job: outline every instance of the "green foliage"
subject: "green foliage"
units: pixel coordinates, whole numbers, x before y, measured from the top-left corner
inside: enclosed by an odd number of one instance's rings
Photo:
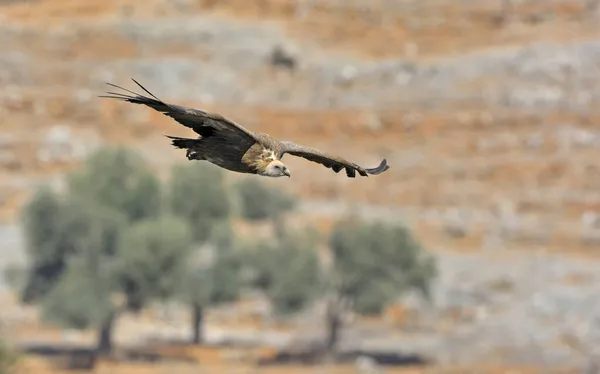
[[[66,271],[42,302],[42,311],[44,319],[58,324],[78,329],[82,329],[98,325],[107,318],[112,311],[110,300],[111,292],[114,288],[114,274],[112,270],[85,256],[71,260]]]
[[[124,235],[119,254],[119,279],[128,299],[129,306],[134,309],[140,308],[151,298],[165,298],[171,295],[178,286],[179,275],[185,267],[192,242],[192,237],[189,227],[186,222],[178,218],[166,216],[157,219],[142,221],[130,227]]]
[[[18,356],[16,352],[4,342],[0,340],[0,374],[7,374],[11,373],[18,360]]]
[[[92,155],[86,164],[84,169],[70,176],[70,192],[78,196],[124,213],[131,221],[135,221],[147,218],[157,217],[160,212],[161,200],[160,183],[150,171],[139,155],[125,148],[111,147],[99,151]]]
[[[217,255],[212,263],[203,265],[189,266],[185,275],[184,283],[182,288],[184,300],[191,305],[203,307],[225,303],[234,301],[239,296],[239,292],[242,286],[241,270],[243,265],[243,258],[238,250],[233,250],[223,254]]]
[[[68,194],[60,198],[47,189],[40,190],[25,208],[23,218],[27,236],[30,264],[25,275],[23,299],[41,302],[43,316],[54,322],[76,328],[97,327],[100,332],[99,346],[110,347],[112,322],[121,310],[121,305],[112,305],[112,295],[125,295],[126,307],[136,311],[152,299],[169,297],[178,292],[181,285],[181,276],[187,266],[194,233],[198,232],[223,246],[232,245],[231,232],[227,219],[229,206],[219,175],[199,174],[197,169],[181,169],[173,185],[172,201],[175,212],[182,213],[179,217],[162,214],[161,184],[136,153],[124,148],[108,148],[93,154],[82,170],[70,176]],[[210,230],[190,226],[186,221],[190,217],[199,218],[195,223],[210,224]],[[223,217],[216,226],[212,219],[216,217]]]
[[[22,297],[23,301],[30,302],[45,294],[54,283],[64,267],[65,247],[62,242],[66,239],[62,216],[63,207],[58,197],[47,188],[40,188],[34,195],[28,204],[24,207],[23,220],[27,252],[32,261],[33,271],[27,277],[26,284],[23,290]]]
[[[330,245],[335,259],[334,264],[334,282],[338,285],[340,293],[354,301],[354,309],[360,313],[379,313],[386,304],[392,301],[402,293],[411,288],[416,288],[424,294],[429,295],[429,283],[436,274],[435,264],[432,258],[425,255],[421,247],[404,227],[388,226],[381,223],[363,224],[358,222],[346,221],[338,224],[330,239]]]
[[[294,198],[277,189],[269,188],[255,178],[246,178],[236,184],[235,189],[240,199],[241,209],[241,213],[244,218],[250,220],[276,219],[286,212],[292,210],[296,204]]]
[[[20,294],[23,290],[27,280],[28,269],[22,265],[19,265],[15,263],[10,263],[12,264],[8,264],[4,271],[4,278],[9,288],[16,292]]]
[[[216,220],[213,223],[211,232],[208,241],[210,243],[221,252],[229,252],[234,249],[235,249],[237,245],[236,240],[236,236],[229,219],[223,220]]]
[[[119,247],[120,238],[126,217],[110,208],[99,206],[94,202],[86,201],[76,196],[64,203],[62,212],[59,218],[69,234],[65,235],[65,239],[62,244],[68,249],[69,256],[63,258],[65,270],[58,273],[58,282],[48,289],[42,300],[43,314],[47,319],[60,324],[77,328],[85,328],[100,322],[110,312],[111,308],[109,301],[110,292],[115,288],[114,278],[115,274],[115,264],[119,262],[115,257]],[[38,272],[31,273],[35,276]]]
[[[250,287],[265,291],[271,287],[273,283],[273,269],[277,266],[281,256],[278,257],[277,247],[272,243],[264,241],[249,241],[245,240],[244,247],[245,261],[250,271],[247,277],[246,282]]]
[[[251,284],[264,290],[267,296],[272,302],[276,312],[283,315],[295,313],[307,306],[309,302],[319,295],[322,288],[321,272],[318,255],[315,248],[315,242],[309,231],[292,234],[287,233],[274,244],[255,244],[251,251],[250,264],[254,271],[254,275]]]
[[[218,168],[210,164],[196,162],[174,167],[170,184],[170,207],[173,214],[186,220],[192,227],[194,239],[200,242],[209,240],[215,222],[221,222],[227,219],[230,213],[230,205],[229,196],[224,184],[223,172]]]
[[[94,253],[101,253],[110,255],[116,252],[117,244],[124,218],[118,212],[77,197],[73,197],[66,201],[59,201],[58,197],[46,191],[42,191],[31,202],[26,209],[26,234],[28,238],[28,251],[31,261],[31,270],[28,275],[22,296],[24,301],[34,301],[44,297],[54,285],[64,270],[69,257],[83,252]]]
[[[23,223],[28,253],[37,257],[38,255],[46,258],[50,258],[59,256],[57,242],[61,239],[62,235],[59,218],[62,206],[59,198],[48,187],[42,187],[36,191],[31,200],[24,206]]]

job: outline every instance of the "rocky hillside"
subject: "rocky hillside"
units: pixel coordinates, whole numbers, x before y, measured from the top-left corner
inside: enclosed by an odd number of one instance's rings
[[[435,250],[440,270],[432,307],[405,299],[397,312],[386,317],[385,335],[369,325],[348,332],[370,347],[393,347],[434,357],[441,363],[482,362],[544,363],[550,367],[588,364],[598,343],[598,265],[588,257],[596,256],[600,238],[600,105],[600,24],[595,0],[513,1],[441,0],[0,0],[0,220],[12,223],[29,193],[40,183],[61,184],[61,177],[100,145],[120,143],[138,148],[165,177],[171,164],[185,161],[183,151],[173,149],[162,134],[188,136],[191,132],[150,109],[97,98],[109,88],[104,81],[135,89],[131,76],[166,101],[217,111],[255,130],[329,150],[369,167],[386,157],[392,169],[378,177],[350,179],[302,159],[286,157],[294,179],[266,181],[303,196],[302,214],[324,226],[341,213],[354,208],[366,216],[409,222],[427,247]],[[21,256],[22,239],[16,225],[0,230],[0,267]],[[585,253],[588,259],[565,259],[564,253]],[[123,328],[122,337],[138,336]]]
[[[183,161],[183,152],[172,149],[162,134],[189,135],[189,131],[150,109],[96,98],[106,90],[105,81],[136,88],[129,78],[134,77],[162,99],[217,111],[254,129],[335,152],[370,167],[385,156],[392,168],[382,176],[352,180],[301,159],[289,158],[295,181],[268,181],[304,195],[306,213],[328,218],[354,205],[367,214],[407,220],[431,247],[447,249],[516,248],[591,252],[600,240],[600,171],[596,161],[600,140],[598,121],[600,117],[600,26],[585,1],[516,2],[511,9],[485,1],[315,0],[111,0],[105,1],[36,0],[0,2],[0,140],[0,214],[9,221],[35,185],[56,180],[102,143],[124,143],[140,148],[161,172],[174,162]]]

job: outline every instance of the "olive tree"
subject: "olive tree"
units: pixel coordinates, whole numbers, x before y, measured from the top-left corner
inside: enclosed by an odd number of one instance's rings
[[[30,260],[29,266],[30,270],[26,276],[25,284],[21,295],[22,301],[27,303],[44,296],[54,284],[62,272],[65,266],[66,257],[74,248],[69,242],[69,227],[73,222],[69,222],[63,203],[56,194],[47,188],[40,188],[23,208],[22,222],[25,234],[26,253]]]
[[[245,178],[235,185],[235,191],[239,200],[241,213],[243,218],[250,221],[269,220],[272,222],[279,236],[284,235],[283,231],[285,227],[283,220],[284,215],[295,208],[296,202],[293,197],[275,188],[270,188],[255,178]]]
[[[179,273],[191,246],[191,234],[187,223],[175,217],[159,216],[161,204],[160,184],[140,158],[132,151],[120,148],[109,148],[92,155],[82,170],[70,175],[68,191],[62,196],[42,188],[24,208],[24,223],[29,261],[22,294],[23,301],[40,303],[44,317],[59,324],[76,328],[98,328],[98,352],[109,353],[112,345],[112,331],[115,319],[124,308],[137,311],[153,298],[163,298],[177,290]],[[116,302],[120,298],[126,302]]]
[[[187,222],[192,229],[194,239],[198,247],[181,275],[179,296],[191,309],[192,344],[200,344],[204,342],[203,327],[205,308],[233,301],[237,298],[241,287],[240,273],[242,268],[241,255],[236,247],[235,236],[231,226],[231,212],[230,193],[226,187],[222,169],[206,163],[194,162],[174,167],[170,184],[169,199],[171,212]],[[207,253],[211,256],[201,256]],[[203,257],[209,257],[208,261]]]
[[[202,243],[209,239],[216,225],[225,225],[230,215],[230,196],[225,186],[223,172],[214,165],[198,162],[191,162],[183,165],[176,165],[173,169],[169,189],[169,204],[172,214],[186,220],[191,226],[195,241]]]
[[[18,362],[18,355],[11,346],[10,348],[4,340],[0,340],[0,374],[8,374],[13,373],[13,369],[14,369]]]
[[[204,343],[204,312],[207,307],[234,301],[238,298],[242,283],[241,272],[243,263],[241,253],[234,250],[216,255],[209,263],[192,263],[184,270],[180,298],[191,307],[192,315],[191,323],[192,331],[192,344],[200,344]]]
[[[129,220],[133,221],[157,217],[160,212],[162,200],[159,181],[138,153],[130,149],[122,147],[108,147],[95,152],[87,161],[85,167],[70,175],[69,179],[70,193],[94,201],[123,213]]]
[[[302,310],[323,293],[323,279],[322,270],[316,250],[316,240],[312,230],[302,230],[297,232],[290,232],[286,231],[284,235],[272,242],[255,242],[249,244],[247,261],[252,271],[248,284],[263,291],[273,305],[275,312],[279,315],[286,316]]]
[[[329,244],[333,257],[332,267],[329,271],[328,287],[330,294],[328,305],[327,322],[328,329],[326,347],[329,352],[334,350],[339,339],[339,333],[342,327],[342,314],[350,309],[360,314],[378,314],[390,303],[407,290],[416,289],[426,297],[430,296],[430,283],[437,273],[433,258],[426,253],[407,228],[400,226],[387,225],[380,222],[364,223],[354,220],[342,220],[336,225],[329,239]]]

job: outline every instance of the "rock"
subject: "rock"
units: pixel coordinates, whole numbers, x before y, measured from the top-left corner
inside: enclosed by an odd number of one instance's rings
[[[381,369],[376,359],[366,355],[362,355],[357,357],[355,361],[355,366],[357,373],[362,374],[369,374],[382,373]]]
[[[92,100],[95,99],[95,96],[91,90],[87,89],[81,89],[76,92],[76,96],[75,97],[78,104],[83,104],[88,103]]]
[[[376,114],[372,112],[368,112],[370,113],[366,114],[365,123],[368,129],[374,132],[378,132],[384,128],[383,123],[380,117]]]
[[[495,119],[493,115],[493,114],[488,111],[485,111],[480,114],[479,120],[483,126],[489,126],[493,124]]]
[[[271,52],[270,62],[273,66],[287,69],[292,71],[296,68],[297,64],[297,57],[291,52],[280,45],[276,45]]]
[[[60,125],[61,126],[56,126],[49,130],[38,152],[38,160],[43,163],[46,163],[60,161],[66,161],[72,158],[73,155],[74,145],[70,128],[66,126]]]
[[[414,75],[406,71],[399,71],[395,76],[395,81],[398,85],[402,86],[406,85],[410,83]]]
[[[509,101],[509,105],[519,107],[534,108],[538,108],[554,106],[564,100],[564,91],[559,87],[538,86],[533,88],[517,88],[510,93]]]
[[[33,100],[33,112],[35,116],[40,117],[44,117],[46,116],[48,112],[47,108],[46,103],[43,99]]]
[[[348,82],[354,80],[358,75],[358,70],[355,66],[351,65],[346,65],[342,68],[341,73],[341,77],[343,81]]]
[[[525,146],[530,149],[536,149],[543,145],[544,141],[543,135],[540,133],[535,133],[528,136],[525,141]]]
[[[11,170],[15,170],[19,169],[22,165],[21,161],[14,152],[10,151],[0,151],[0,167],[3,168]]]
[[[167,3],[169,3],[178,11],[183,13],[192,11],[194,6],[195,1],[193,0],[171,0]]]
[[[14,147],[17,143],[17,142],[14,136],[10,134],[0,134],[0,150],[10,149]]]
[[[417,44],[413,42],[409,42],[405,44],[404,49],[404,53],[406,57],[411,59],[413,58],[417,58],[419,54],[419,49]]]
[[[410,130],[419,125],[423,121],[423,117],[421,114],[417,113],[409,113],[405,115],[404,115],[402,119],[402,124],[405,130]]]

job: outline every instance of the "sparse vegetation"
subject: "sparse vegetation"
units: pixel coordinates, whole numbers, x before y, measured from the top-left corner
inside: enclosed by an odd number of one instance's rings
[[[200,243],[206,242],[214,233],[215,226],[220,230],[228,231],[228,222],[231,212],[230,194],[224,184],[224,178],[222,170],[215,166],[207,163],[194,162],[176,166],[173,168],[171,180],[169,186],[169,204],[172,214],[186,220],[192,228],[194,240]]]
[[[110,208],[123,214],[132,222],[139,221],[144,219],[155,218],[160,214],[162,203],[160,183],[140,155],[130,149],[122,147],[108,147],[93,154],[87,161],[83,168],[69,176],[69,193],[79,197],[85,201],[91,201]]]
[[[98,353],[110,353],[112,346],[112,330],[115,319],[123,309],[138,310],[153,298],[159,298],[175,292],[177,274],[191,244],[191,236],[187,224],[175,218],[159,218],[161,203],[160,184],[147,168],[137,154],[122,148],[107,148],[91,156],[83,170],[71,175],[68,193],[60,196],[46,189],[39,191],[25,209],[24,218],[31,264],[21,298],[27,302],[39,302],[43,308],[43,315],[49,320],[59,324],[79,329],[93,326],[98,329]],[[123,295],[125,303],[114,302]]]
[[[316,242],[312,240],[310,232],[287,233],[272,243],[257,243],[250,251],[250,262],[254,272],[250,283],[256,287],[263,290],[273,304],[276,314],[287,315],[303,310],[309,303],[322,294],[322,270],[316,250]]]
[[[499,350],[505,361],[543,363],[545,368],[575,363],[579,372],[587,354],[560,340],[561,333],[572,331],[575,345],[594,347],[600,343],[594,324],[598,311],[594,304],[600,224],[592,218],[599,210],[597,154],[599,143],[598,4],[598,0],[398,1],[160,0],[148,7],[136,2],[102,2],[2,0],[0,92],[0,220],[11,220],[31,187],[45,181],[61,186],[60,175],[82,162],[86,154],[105,141],[136,145],[163,174],[172,160],[191,167],[206,164],[185,162],[184,151],[171,149],[162,134],[191,132],[147,108],[106,102],[96,97],[106,88],[101,81],[127,84],[127,76],[138,78],[160,97],[175,103],[216,110],[252,129],[340,152],[366,166],[381,155],[387,157],[393,170],[378,178],[350,180],[308,162],[288,156],[294,175],[290,180],[265,182],[281,190],[300,191],[305,208],[321,229],[348,204],[357,203],[366,216],[407,215],[427,247],[437,248],[443,275],[435,290],[436,303],[427,308],[409,295],[385,313],[385,322],[395,325],[393,349],[427,350],[438,362],[482,359]],[[209,274],[213,254],[237,247],[234,227],[223,219],[206,239],[200,226],[189,228],[195,239],[187,265],[196,276]],[[62,261],[60,255],[27,264],[24,278],[14,268],[5,275],[15,290],[55,288],[62,278],[52,279],[52,269],[77,270],[79,258]],[[0,266],[21,256],[20,228],[1,224],[0,229]],[[268,58],[277,44],[289,55],[281,61],[297,70],[274,69]],[[30,316],[8,303],[1,308],[3,321],[24,321]],[[530,372],[533,367],[447,369],[454,372]],[[252,227],[235,219],[242,231],[268,234],[269,217]],[[343,320],[340,342],[355,344],[356,331]],[[154,363],[130,370],[173,371],[173,363]],[[17,328],[12,338],[36,339],[42,331]],[[354,307],[349,297],[337,299],[327,294],[344,313]],[[160,216],[171,210],[169,181]],[[182,199],[184,205],[200,190],[192,188]],[[131,328],[130,319],[118,319],[117,328]],[[38,267],[37,281],[29,282],[30,267]],[[103,368],[99,372],[127,372],[126,367]],[[273,239],[267,238],[269,248],[285,253]],[[293,220],[270,220],[282,225],[304,219],[295,215]],[[268,285],[270,276],[256,277],[254,283]],[[204,303],[209,323],[214,315],[210,303]],[[355,318],[358,329],[373,322]],[[264,251],[264,263],[274,260],[272,252]],[[581,274],[585,279],[564,280],[572,273]],[[315,368],[291,368],[287,371],[312,372]],[[167,322],[180,325],[174,312]],[[71,197],[60,194],[61,205]],[[586,259],[569,258],[582,252]],[[297,235],[289,226],[284,234]],[[136,333],[119,335],[127,340]],[[301,340],[305,331],[294,331]],[[212,349],[192,347],[193,352]],[[423,372],[448,370],[427,368]],[[131,324],[147,323],[145,318]]]
[[[270,188],[254,178],[249,178],[241,181],[235,187],[240,204],[240,208],[242,217],[250,221],[270,220],[276,231],[278,237],[282,238],[285,234],[285,226],[284,217],[286,213],[294,209],[297,203],[293,197],[275,188]]]
[[[334,258],[331,268],[328,272],[329,277],[328,282],[330,293],[327,318],[328,333],[327,342],[327,351],[335,350],[339,337],[339,331],[342,327],[343,314],[351,309],[360,314],[379,314],[385,306],[394,301],[405,292],[412,289],[420,291],[425,297],[430,297],[430,283],[436,275],[436,267],[433,258],[426,254],[420,245],[406,228],[401,226],[389,226],[382,223],[365,223],[351,219],[338,222],[328,242]]]
[[[309,233],[286,234],[275,243],[258,245],[254,250],[254,285],[264,290],[278,312],[284,314],[294,313],[304,308],[317,298],[326,297],[328,302],[326,318],[328,327],[325,352],[330,354],[334,351],[339,340],[345,313],[352,311],[361,314],[380,314],[385,306],[394,301],[406,291],[416,289],[427,299],[430,294],[430,285],[436,274],[436,267],[432,257],[426,254],[405,227],[388,226],[381,223],[370,224],[352,220],[340,221],[332,233],[328,243],[334,259],[330,268],[324,268],[320,262],[315,249],[316,244]]]
[[[274,240],[254,242],[246,249],[233,234],[231,223],[230,191],[225,186],[221,170],[210,166],[193,164],[174,167],[164,210],[160,184],[135,154],[123,149],[106,149],[92,156],[84,169],[71,176],[68,194],[60,195],[46,189],[40,190],[26,207],[24,216],[32,265],[29,269],[22,299],[41,303],[46,320],[79,329],[95,326],[98,330],[98,353],[109,353],[112,348],[112,332],[115,320],[123,310],[139,311],[151,301],[177,298],[192,308],[192,343],[204,343],[203,322],[206,307],[236,300],[242,287],[255,287],[263,290],[278,314],[285,316],[299,311],[325,295],[329,297],[327,349],[333,350],[339,338],[343,313],[350,309],[360,313],[379,313],[386,304],[408,289],[416,288],[427,296],[431,279],[435,274],[435,267],[406,229],[349,221],[339,223],[328,242],[334,258],[332,268],[324,268],[316,250],[319,240],[314,229],[296,232],[283,229],[284,214],[295,207],[292,197],[266,187],[254,179],[239,183],[233,191],[239,193],[243,216],[251,222],[267,219],[280,228]],[[253,270],[249,278],[244,275],[247,268]],[[143,203],[146,199],[151,202],[147,207]]]
[[[295,200],[290,196],[277,189],[268,187],[254,178],[248,178],[243,180],[236,185],[236,190],[240,198],[241,206],[241,213],[244,218],[250,221],[272,219],[277,220],[284,214],[295,207]]]
[[[192,307],[192,343],[197,344],[204,343],[204,337],[203,328],[205,308],[236,300],[242,287],[241,271],[243,267],[242,254],[236,249],[219,253],[222,248],[215,248],[216,253],[213,259],[207,264],[197,263],[190,264],[183,272],[183,284],[180,290],[180,298]]]
[[[17,353],[3,341],[0,339],[0,374],[11,374],[13,369],[17,363],[18,357]]]
[[[170,186],[170,207],[173,214],[185,220],[193,230],[193,236],[199,249],[195,251],[181,273],[180,286],[177,296],[192,308],[192,342],[197,345],[204,342],[203,325],[205,308],[227,302],[233,301],[237,298],[241,285],[240,273],[242,264],[241,255],[236,247],[235,236],[231,228],[231,212],[230,193],[224,183],[223,171],[213,165],[198,162],[174,167]]]

